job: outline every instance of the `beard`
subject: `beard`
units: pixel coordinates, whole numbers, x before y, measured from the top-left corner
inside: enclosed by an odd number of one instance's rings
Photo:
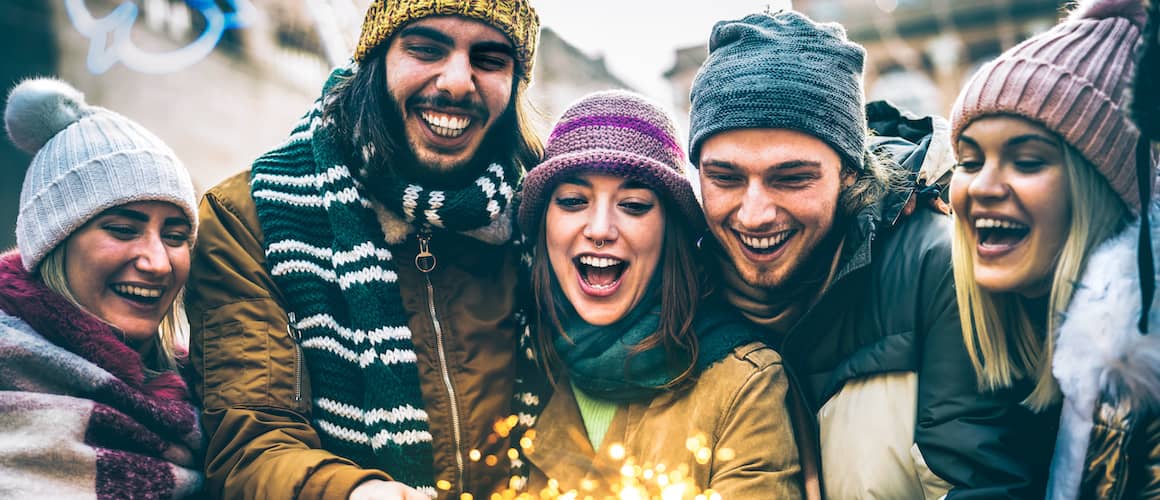
[[[387,100],[382,111],[383,124],[392,143],[390,148],[369,144],[370,154],[364,154],[363,176],[368,179],[397,177],[406,182],[419,184],[429,189],[459,189],[471,184],[492,163],[512,162],[511,154],[514,149],[510,137],[515,131],[514,106],[509,105],[495,122],[490,125],[477,149],[471,157],[455,163],[446,163],[440,158],[422,158],[414,152],[421,149],[406,132],[401,105],[387,92]],[[409,99],[407,105],[426,104],[457,107],[471,110],[486,119],[489,115],[482,103],[467,100],[455,101],[442,95],[432,97],[416,96]],[[368,150],[368,145],[356,145],[356,150]]]

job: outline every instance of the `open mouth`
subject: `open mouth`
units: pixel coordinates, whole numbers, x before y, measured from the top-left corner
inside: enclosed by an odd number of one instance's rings
[[[756,237],[741,233],[735,231],[739,240],[750,252],[760,255],[770,255],[782,248],[785,244],[798,231],[795,229],[791,229],[778,232],[768,236]]]
[[[471,116],[457,115],[436,112],[428,110],[420,113],[420,117],[435,135],[447,138],[456,138],[462,136],[472,122]]]
[[[152,305],[156,304],[160,301],[163,294],[163,289],[136,286],[130,285],[118,284],[111,287],[115,294],[125,299],[147,305]]]
[[[610,290],[618,285],[629,263],[612,257],[600,257],[589,255],[583,255],[574,259],[575,265],[579,271],[580,277],[586,285],[596,291]]]
[[[996,248],[1008,248],[1016,246],[1028,236],[1030,229],[1027,225],[1010,220],[989,218],[980,218],[975,220],[975,225],[979,245],[983,247]]]

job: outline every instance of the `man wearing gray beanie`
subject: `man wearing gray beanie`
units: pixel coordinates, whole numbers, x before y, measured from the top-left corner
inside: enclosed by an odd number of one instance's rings
[[[884,102],[865,104],[862,86],[865,49],[848,39],[842,25],[817,23],[797,12],[777,12],[717,23],[710,38],[708,55],[691,88],[690,159],[699,170],[704,209],[712,237],[701,245],[726,299],[766,332],[766,341],[781,352],[799,390],[789,400],[810,497],[845,498],[995,498],[1020,497],[1033,472],[1019,462],[1020,437],[1003,434],[1002,424],[1010,425],[1001,394],[980,395],[962,339],[952,280],[949,224],[935,183],[952,165],[947,122],[939,117],[913,117]]]

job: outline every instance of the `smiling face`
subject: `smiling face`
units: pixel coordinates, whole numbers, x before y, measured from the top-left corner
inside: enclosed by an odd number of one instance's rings
[[[1040,297],[1049,292],[1057,259],[1067,236],[1071,214],[1068,180],[1065,172],[1064,153],[1057,138],[1044,128],[1024,119],[1010,116],[995,116],[978,119],[965,128],[957,145],[958,165],[952,177],[950,195],[957,221],[966,230],[968,246],[973,249],[973,270],[975,279],[981,288],[991,292],[1015,292],[1030,297]]]
[[[488,132],[509,106],[515,74],[514,49],[507,37],[490,25],[461,17],[444,16],[424,18],[407,25],[391,40],[385,57],[387,88],[402,120],[407,143],[421,165],[433,171],[452,171],[470,162],[478,151]]]
[[[69,289],[82,307],[121,330],[131,346],[138,347],[158,334],[158,327],[189,276],[191,224],[183,211],[171,203],[156,201],[128,203],[105,211],[73,233],[65,243],[64,269]]]
[[[716,134],[707,139],[701,147],[699,172],[704,209],[709,228],[728,254],[741,277],[752,286],[774,288],[785,286],[808,259],[817,257],[814,252],[830,232],[836,216],[839,196],[843,181],[841,160],[836,152],[821,140],[807,134],[787,129],[735,129]]]
[[[545,217],[545,239],[551,268],[566,297],[584,321],[596,326],[611,325],[626,315],[646,296],[649,283],[658,266],[663,246],[665,227],[665,213],[657,194],[642,184],[619,177],[595,174],[585,174],[560,182],[552,193]]]

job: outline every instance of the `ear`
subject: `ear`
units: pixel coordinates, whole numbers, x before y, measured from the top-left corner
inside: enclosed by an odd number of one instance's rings
[[[841,183],[842,189],[846,189],[852,186],[857,180],[859,173],[856,169],[850,168],[843,166],[840,174],[841,178]]]

